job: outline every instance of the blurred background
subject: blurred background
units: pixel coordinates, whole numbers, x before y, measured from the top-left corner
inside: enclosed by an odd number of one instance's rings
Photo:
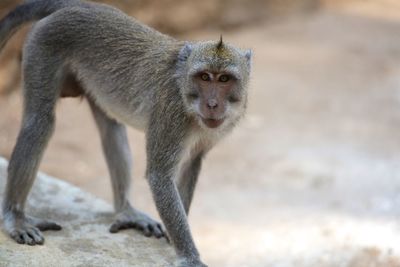
[[[226,41],[254,51],[254,62],[250,92],[250,103],[247,117],[234,132],[211,151],[205,162],[189,218],[195,239],[205,262],[211,266],[242,267],[288,266],[303,267],[400,267],[400,261],[400,0],[211,0],[195,1],[173,0],[110,0],[105,2],[122,9],[131,15],[161,31],[180,39],[199,40],[207,39],[216,40],[222,32]],[[97,132],[86,102],[78,99],[64,99],[58,103],[56,130],[41,165],[42,171],[70,182],[108,201],[112,201],[110,184]],[[15,36],[2,53],[0,59],[0,155],[9,159],[18,132],[21,118],[21,81],[20,68],[21,46],[29,26]],[[145,159],[143,134],[134,130],[128,130],[134,157],[134,175],[131,199],[136,206],[157,216],[144,175]],[[2,0],[0,4],[0,15],[3,15],[20,1]]]

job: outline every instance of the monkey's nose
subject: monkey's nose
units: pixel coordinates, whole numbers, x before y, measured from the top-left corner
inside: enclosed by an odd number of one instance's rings
[[[214,109],[218,107],[218,101],[215,99],[210,99],[209,101],[208,99],[207,106],[209,109]]]

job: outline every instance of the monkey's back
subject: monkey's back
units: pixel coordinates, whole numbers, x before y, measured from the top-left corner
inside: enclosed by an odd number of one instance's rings
[[[31,33],[25,48],[26,61],[39,49],[45,49],[48,56],[60,58],[63,63],[64,71],[75,76],[84,89],[85,93],[93,98],[108,114],[117,119],[138,128],[145,128],[151,108],[154,104],[154,91],[148,88],[155,88],[161,83],[170,83],[175,73],[174,65],[181,46],[181,42],[158,32],[128,16],[119,10],[104,5],[92,4],[90,8],[82,7],[65,8],[43,19],[36,24]],[[126,90],[127,85],[131,88]]]

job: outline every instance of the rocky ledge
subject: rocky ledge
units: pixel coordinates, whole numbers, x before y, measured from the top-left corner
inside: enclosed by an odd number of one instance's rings
[[[40,173],[35,182],[26,207],[26,212],[34,216],[50,219],[60,223],[64,229],[60,231],[48,231],[44,233],[46,239],[44,245],[38,246],[19,245],[11,239],[4,232],[0,230],[0,266],[5,267],[40,267],[54,266],[61,267],[74,266],[78,267],[103,266],[136,266],[141,267],[172,266],[175,260],[173,248],[163,239],[147,238],[133,230],[128,230],[114,234],[109,233],[108,229],[112,221],[112,206],[104,201],[91,195],[72,185],[44,174]],[[7,160],[0,158],[0,200],[2,201],[6,177]]]

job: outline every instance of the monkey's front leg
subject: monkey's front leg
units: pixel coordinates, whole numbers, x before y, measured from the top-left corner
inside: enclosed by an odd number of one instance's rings
[[[131,158],[125,126],[108,117],[93,101],[89,100],[90,105],[101,136],[102,145],[111,178],[114,197],[114,205],[116,213],[116,218],[110,228],[110,233],[115,233],[123,229],[134,228],[144,233],[145,236],[154,236],[159,238],[164,236],[163,230],[160,223],[154,220],[144,213],[132,207],[128,199],[128,194],[130,185],[131,173]]]
[[[166,131],[161,132],[150,128],[147,137],[147,153],[148,159],[147,174],[153,197],[160,216],[167,230],[170,239],[180,260],[179,267],[205,267],[206,265],[201,262],[199,254],[192,237],[187,219],[186,212],[174,180],[174,170],[176,170],[180,155],[180,146],[184,142],[175,136],[168,136],[174,131]],[[180,129],[175,129],[176,132],[180,132]],[[158,134],[164,135],[162,139]]]
[[[184,208],[177,189],[171,178],[165,173],[152,172],[149,176],[149,182],[157,208],[169,235],[171,241],[180,259],[179,267],[206,267],[206,265],[201,262],[199,254],[196,248],[192,237]]]

